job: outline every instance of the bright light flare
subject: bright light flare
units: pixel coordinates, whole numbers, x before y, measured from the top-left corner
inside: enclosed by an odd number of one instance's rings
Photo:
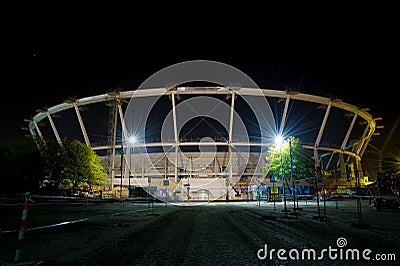
[[[275,144],[279,146],[282,145],[283,141],[283,137],[281,135],[277,135],[275,138]]]
[[[137,140],[135,136],[130,136],[129,138],[129,142],[130,144],[134,144],[138,141]]]

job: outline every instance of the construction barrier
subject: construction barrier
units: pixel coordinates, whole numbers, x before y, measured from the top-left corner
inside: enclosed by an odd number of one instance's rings
[[[26,223],[27,214],[28,208],[28,204],[29,200],[30,192],[26,192],[24,198],[24,203],[23,207],[22,216],[20,224],[19,232],[18,236],[17,247],[15,255],[15,262],[21,261],[20,260],[22,251],[22,247],[23,239]]]

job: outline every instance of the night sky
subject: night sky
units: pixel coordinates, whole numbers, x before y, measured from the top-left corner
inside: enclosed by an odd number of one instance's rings
[[[198,17],[179,16],[165,20],[160,19],[153,23],[141,18],[126,18],[117,23],[110,24],[107,20],[72,25],[67,22],[54,25],[52,20],[42,21],[28,20],[3,31],[2,77],[3,99],[1,106],[3,124],[1,132],[1,143],[9,143],[24,137],[22,129],[24,118],[31,118],[38,108],[54,106],[71,97],[80,98],[104,93],[113,89],[130,90],[136,88],[149,76],[167,66],[189,60],[213,60],[228,64],[246,73],[262,88],[291,89],[306,93],[339,98],[354,105],[369,108],[374,117],[382,117],[387,132],[399,114],[397,97],[398,85],[398,19],[382,10],[365,13],[321,13],[310,15],[302,13],[270,16],[248,19],[233,16],[229,19],[223,16],[211,23],[199,21]],[[213,19],[205,16],[204,20]]]

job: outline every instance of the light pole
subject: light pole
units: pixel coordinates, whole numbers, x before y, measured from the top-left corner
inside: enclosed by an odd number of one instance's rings
[[[130,159],[129,165],[129,169],[128,186],[128,198],[130,194],[130,180],[132,172],[131,170],[132,166],[132,158],[133,150],[133,146],[136,142],[137,140],[135,136],[130,136],[129,139],[130,155],[129,161]]]
[[[295,186],[293,176],[293,168],[292,151],[292,145],[291,138],[289,138],[290,157],[290,176],[292,184],[293,189],[292,193],[293,191],[293,201],[294,207],[293,209],[296,214],[296,209],[295,192]]]
[[[275,141],[276,145],[279,145],[280,151],[280,166],[281,170],[282,184],[282,191],[284,203],[284,208],[283,212],[287,213],[287,208],[285,192],[284,175],[282,159],[282,153],[283,137],[280,135],[279,135],[275,137]]]
[[[123,155],[124,157],[124,151],[122,146],[121,155],[121,174],[120,189],[120,199],[122,202],[122,194],[123,180],[122,182],[124,168],[123,167],[124,160]]]
[[[190,169],[189,174],[186,186],[187,192],[187,201],[189,204],[190,200],[190,179],[192,175],[192,157],[191,155],[189,159],[189,163]]]

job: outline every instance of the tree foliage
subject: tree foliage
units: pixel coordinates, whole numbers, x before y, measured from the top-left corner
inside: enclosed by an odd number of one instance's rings
[[[104,171],[104,169],[100,162],[99,158],[91,148],[86,146],[84,143],[75,140],[67,143],[63,147],[63,161],[64,165],[63,180],[64,185],[68,186],[68,184],[72,185],[72,190],[92,190],[94,186],[103,186],[107,176]]]
[[[285,178],[290,177],[290,157],[292,157],[292,174],[294,179],[308,178],[309,177],[314,176],[314,163],[311,157],[312,155],[309,151],[303,148],[299,140],[291,136],[281,144],[281,146],[276,145],[269,148],[267,152],[266,159],[266,163],[264,167],[264,176],[269,177],[273,176],[282,177],[282,170],[283,168],[283,174]],[[290,156],[290,145],[292,148],[292,156]],[[281,158],[282,159],[282,169],[281,167]]]
[[[104,187],[107,176],[97,154],[83,143],[77,140],[65,140],[61,146],[53,141],[49,141],[43,142],[44,159],[47,172],[46,183],[47,189],[54,191],[60,189],[70,189],[73,191],[89,191],[96,187]]]
[[[42,156],[44,163],[44,167],[45,175],[43,183],[42,188],[48,192],[53,193],[58,193],[61,184],[63,180],[63,154],[61,146],[53,140],[47,140],[39,143],[43,152]]]
[[[35,143],[32,138],[27,138],[9,145],[0,145],[0,179],[3,185],[0,188],[0,192],[17,193],[29,191],[32,193],[59,194],[62,190],[89,191],[96,189],[103,189],[107,176],[97,154],[83,143],[77,140],[63,140],[62,145],[51,139],[41,140],[37,139],[38,143]]]

